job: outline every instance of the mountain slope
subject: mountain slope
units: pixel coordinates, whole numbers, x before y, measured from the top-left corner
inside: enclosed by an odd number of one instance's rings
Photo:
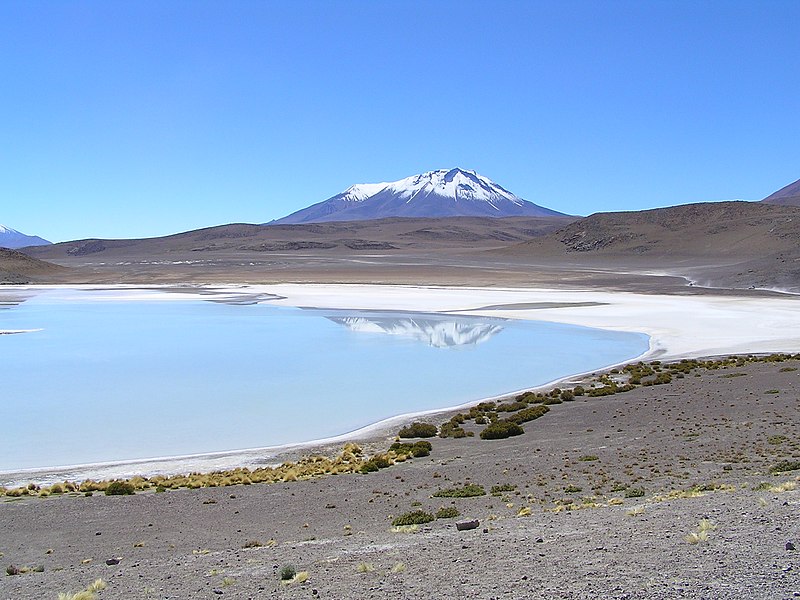
[[[425,218],[458,217],[565,216],[561,213],[542,207],[522,199],[485,177],[474,172],[456,168],[449,170],[437,170],[405,178],[394,182],[371,184],[357,184],[329,199],[296,212],[273,223],[279,224],[370,220],[394,217]]]
[[[800,208],[759,202],[721,202],[685,205],[637,212],[599,213],[571,223],[557,231],[526,242],[495,250],[490,253],[527,262],[570,265],[608,269],[631,269],[641,272],[668,272],[683,275],[707,285],[742,288],[751,287],[800,291]]]
[[[550,249],[564,255],[591,255],[661,257],[667,256],[700,258],[705,257],[762,256],[768,253],[796,250],[800,234],[800,210],[790,206],[776,206],[754,202],[721,202],[683,205],[673,207],[633,212],[598,213],[571,223],[560,230],[530,241],[511,247],[509,251],[522,251],[526,248]]]
[[[763,202],[781,205],[800,206],[800,179],[775,192],[764,199]]]
[[[41,281],[48,280],[53,276],[68,271],[63,267],[33,258],[15,250],[0,248],[0,283],[27,283],[31,281]]]
[[[289,225],[276,224],[268,226],[245,224],[233,224],[197,230],[158,238],[118,240],[85,239],[26,249],[26,254],[47,260],[67,261],[71,264],[84,264],[96,261],[141,259],[154,260],[196,260],[227,253],[251,257],[268,254],[303,253],[348,254],[354,252],[388,252],[449,247],[470,248],[491,248],[527,240],[558,229],[572,219],[568,217],[514,217],[503,219],[472,218],[440,219],[386,219],[357,222],[338,222]]]
[[[30,246],[48,245],[52,243],[38,236],[30,236],[13,229],[0,225],[0,247],[14,249]]]

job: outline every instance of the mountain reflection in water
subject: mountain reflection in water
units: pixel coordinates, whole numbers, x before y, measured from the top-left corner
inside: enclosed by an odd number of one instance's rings
[[[495,320],[491,322],[468,319],[445,319],[429,317],[352,316],[340,317],[329,316],[328,319],[353,331],[364,333],[380,333],[414,339],[438,348],[481,344],[504,329]]]

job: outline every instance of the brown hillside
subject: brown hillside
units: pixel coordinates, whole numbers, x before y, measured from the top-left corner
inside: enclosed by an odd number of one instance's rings
[[[87,239],[25,249],[29,255],[47,259],[75,262],[115,258],[159,257],[163,259],[215,257],[221,253],[263,258],[274,253],[303,253],[348,254],[356,252],[387,252],[425,248],[434,249],[453,246],[491,248],[531,239],[557,229],[574,219],[570,217],[548,217],[476,218],[462,217],[435,219],[408,219],[398,218],[367,221],[284,225],[232,224],[208,228],[157,238],[122,240]]]
[[[26,283],[34,281],[45,281],[66,271],[63,267],[30,257],[20,252],[0,247],[0,283]]]
[[[636,212],[598,213],[570,224],[556,232],[500,251],[518,256],[530,253],[567,256],[604,256],[674,258],[724,258],[738,257],[757,258],[780,252],[797,252],[800,238],[800,211],[796,207],[744,202],[724,202],[687,205]]]

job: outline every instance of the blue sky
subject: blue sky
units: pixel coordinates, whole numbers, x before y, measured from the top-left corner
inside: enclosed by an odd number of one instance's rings
[[[800,6],[798,1],[565,1],[473,2],[305,1],[269,2],[4,0],[0,7],[0,223],[56,241],[89,237],[145,237],[232,222],[266,222],[332,196],[354,183],[390,181],[427,170],[456,167],[474,169],[530,201],[574,215],[724,199],[759,199],[800,177],[800,79],[798,75]]]

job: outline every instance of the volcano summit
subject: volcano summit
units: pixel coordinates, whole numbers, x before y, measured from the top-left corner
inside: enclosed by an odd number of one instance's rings
[[[565,215],[522,199],[487,178],[472,171],[457,168],[449,170],[438,170],[408,177],[397,181],[371,184],[357,184],[326,200],[291,214],[274,222],[280,224],[310,223],[332,221],[355,221],[399,217],[430,218],[467,216],[474,217],[500,217],[523,216],[544,217]]]

